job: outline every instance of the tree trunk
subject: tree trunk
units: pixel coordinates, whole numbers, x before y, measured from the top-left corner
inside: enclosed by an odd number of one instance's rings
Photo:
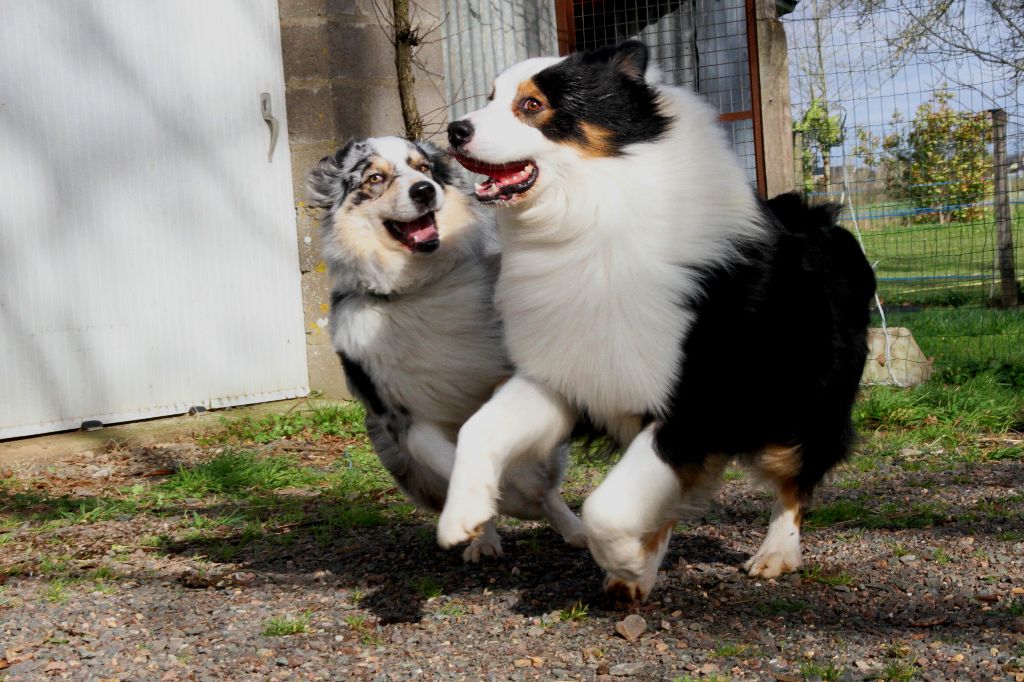
[[[393,0],[394,44],[398,86],[406,137],[417,140],[423,134],[423,122],[419,114],[415,94],[415,80],[413,70],[413,50],[419,43],[419,34],[410,24],[409,0]]]

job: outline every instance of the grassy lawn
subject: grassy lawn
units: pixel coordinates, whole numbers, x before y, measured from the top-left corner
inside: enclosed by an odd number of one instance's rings
[[[858,217],[879,216],[861,222],[862,236],[869,259],[876,267],[880,295],[890,325],[910,328],[926,356],[935,358],[937,367],[954,377],[967,376],[991,369],[1002,371],[1005,377],[1024,387],[1024,310],[999,310],[991,306],[994,297],[999,297],[999,281],[993,278],[996,236],[993,219],[965,223],[902,225],[894,218],[885,218],[894,208],[889,203],[858,207]],[[1018,280],[1024,282],[1024,205],[1014,205],[1013,228]],[[849,216],[844,215],[848,226],[852,226]],[[881,323],[877,315],[874,324]]]

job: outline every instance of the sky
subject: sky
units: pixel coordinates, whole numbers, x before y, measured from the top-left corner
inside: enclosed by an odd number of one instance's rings
[[[822,24],[822,59],[833,113],[839,114],[847,130],[845,147],[837,153],[839,164],[856,141],[855,128],[866,128],[879,137],[895,130],[891,120],[895,112],[900,112],[904,121],[911,121],[918,106],[932,98],[935,90],[945,87],[954,93],[953,105],[964,111],[980,111],[999,107],[1006,108],[1010,120],[1009,145],[1011,154],[1021,149],[1024,117],[1024,92],[1008,92],[1007,76],[976,58],[944,59],[923,53],[894,68],[885,34],[894,34],[897,23],[906,20],[906,10],[889,8],[873,16],[870,24],[863,21],[854,10],[832,12]],[[809,100],[809,74],[819,71],[813,17],[816,0],[803,0],[792,14],[783,17],[789,43],[791,97],[796,118],[804,111]],[[966,22],[984,31],[984,17],[975,11],[968,0]],[[919,12],[926,0],[901,0],[907,4],[914,3]]]

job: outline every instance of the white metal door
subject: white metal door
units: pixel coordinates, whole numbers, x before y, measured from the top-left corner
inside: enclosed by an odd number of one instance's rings
[[[183,412],[193,405],[222,406],[304,395],[308,388],[291,176],[285,119],[283,74],[276,0],[75,0],[0,0],[0,438],[71,428],[90,418],[111,422]],[[280,129],[272,161],[268,161],[271,130],[261,114],[260,93],[267,93]]]

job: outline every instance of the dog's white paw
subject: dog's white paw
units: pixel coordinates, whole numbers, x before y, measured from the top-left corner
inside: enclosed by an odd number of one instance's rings
[[[490,533],[485,532],[485,534],[473,539],[464,551],[462,556],[464,561],[468,563],[478,563],[482,557],[499,558],[503,557],[503,551],[500,539],[496,532]]]
[[[466,542],[484,535],[484,525],[493,518],[496,512],[493,496],[489,497],[481,491],[474,494],[453,496],[449,490],[449,496],[438,523],[437,536],[439,545],[445,549]]]
[[[745,562],[743,566],[750,576],[768,579],[777,577],[783,573],[796,571],[800,568],[802,561],[799,543],[788,547],[780,548],[762,547],[752,558]]]

